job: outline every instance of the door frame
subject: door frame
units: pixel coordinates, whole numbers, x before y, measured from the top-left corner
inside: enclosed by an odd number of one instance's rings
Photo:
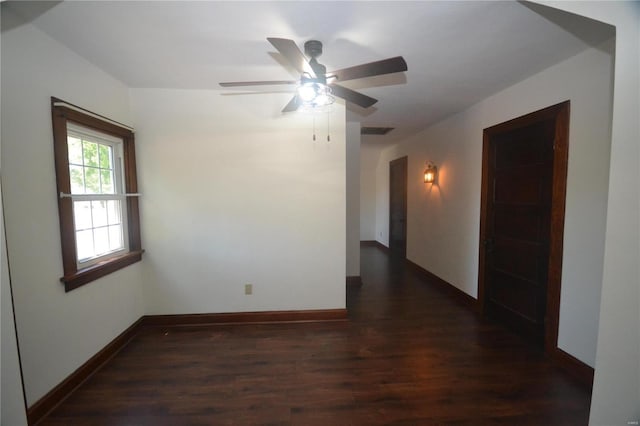
[[[486,239],[488,214],[490,139],[494,134],[514,129],[550,119],[555,118],[555,133],[553,153],[553,167],[551,213],[548,267],[544,345],[544,352],[550,355],[557,349],[562,271],[564,222],[565,216],[566,188],[569,141],[569,129],[570,101],[563,102],[487,128],[483,130],[481,202],[479,253],[478,290],[478,308],[481,315],[485,315],[486,302],[485,275],[486,248],[484,243]]]
[[[405,172],[403,189],[404,193],[404,214],[405,222],[403,230],[404,251],[403,249],[404,256],[406,259],[407,231],[408,200],[408,156],[403,156],[390,161],[389,164],[389,202],[388,235],[388,239],[389,249],[391,249],[391,231],[392,227],[391,218],[391,201],[392,195],[391,174],[391,170],[394,164],[403,163],[405,164]]]

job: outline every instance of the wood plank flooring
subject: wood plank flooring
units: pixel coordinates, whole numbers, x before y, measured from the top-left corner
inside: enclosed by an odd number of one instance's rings
[[[361,254],[363,287],[349,287],[347,296],[350,320],[346,322],[260,325],[230,325],[180,329],[151,329],[143,332],[45,419],[43,425],[426,425],[564,425],[587,425],[591,393],[543,358],[540,351],[501,326],[482,319],[424,280],[401,261],[395,261],[377,247],[363,245]]]

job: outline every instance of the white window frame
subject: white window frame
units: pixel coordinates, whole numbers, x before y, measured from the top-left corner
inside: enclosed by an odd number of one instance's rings
[[[125,205],[126,201],[126,192],[124,186],[123,159],[123,139],[82,126],[78,124],[69,122],[67,125],[67,137],[71,136],[81,140],[109,146],[112,148],[114,171],[114,194],[71,194],[73,208],[75,212],[75,201],[87,201],[120,200],[120,223],[122,227],[122,233],[123,247],[100,255],[84,259],[80,259],[76,251],[76,264],[78,269],[83,269],[119,256],[129,251],[127,210]],[[74,213],[74,233],[75,231],[75,215]],[[95,229],[92,225],[91,229]]]

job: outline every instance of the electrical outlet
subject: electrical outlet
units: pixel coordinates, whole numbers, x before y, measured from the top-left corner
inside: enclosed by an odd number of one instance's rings
[[[253,288],[252,284],[245,284],[245,295],[252,295],[253,289]]]

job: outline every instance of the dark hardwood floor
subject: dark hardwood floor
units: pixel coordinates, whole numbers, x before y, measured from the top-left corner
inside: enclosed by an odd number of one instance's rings
[[[545,359],[541,351],[499,325],[481,319],[406,267],[402,261],[395,261],[377,247],[362,246],[362,288],[351,286],[348,290],[349,322],[255,325],[225,325],[194,328],[150,329],[142,332],[112,360],[84,384],[40,424],[46,425],[397,425],[587,425],[591,393]]]

